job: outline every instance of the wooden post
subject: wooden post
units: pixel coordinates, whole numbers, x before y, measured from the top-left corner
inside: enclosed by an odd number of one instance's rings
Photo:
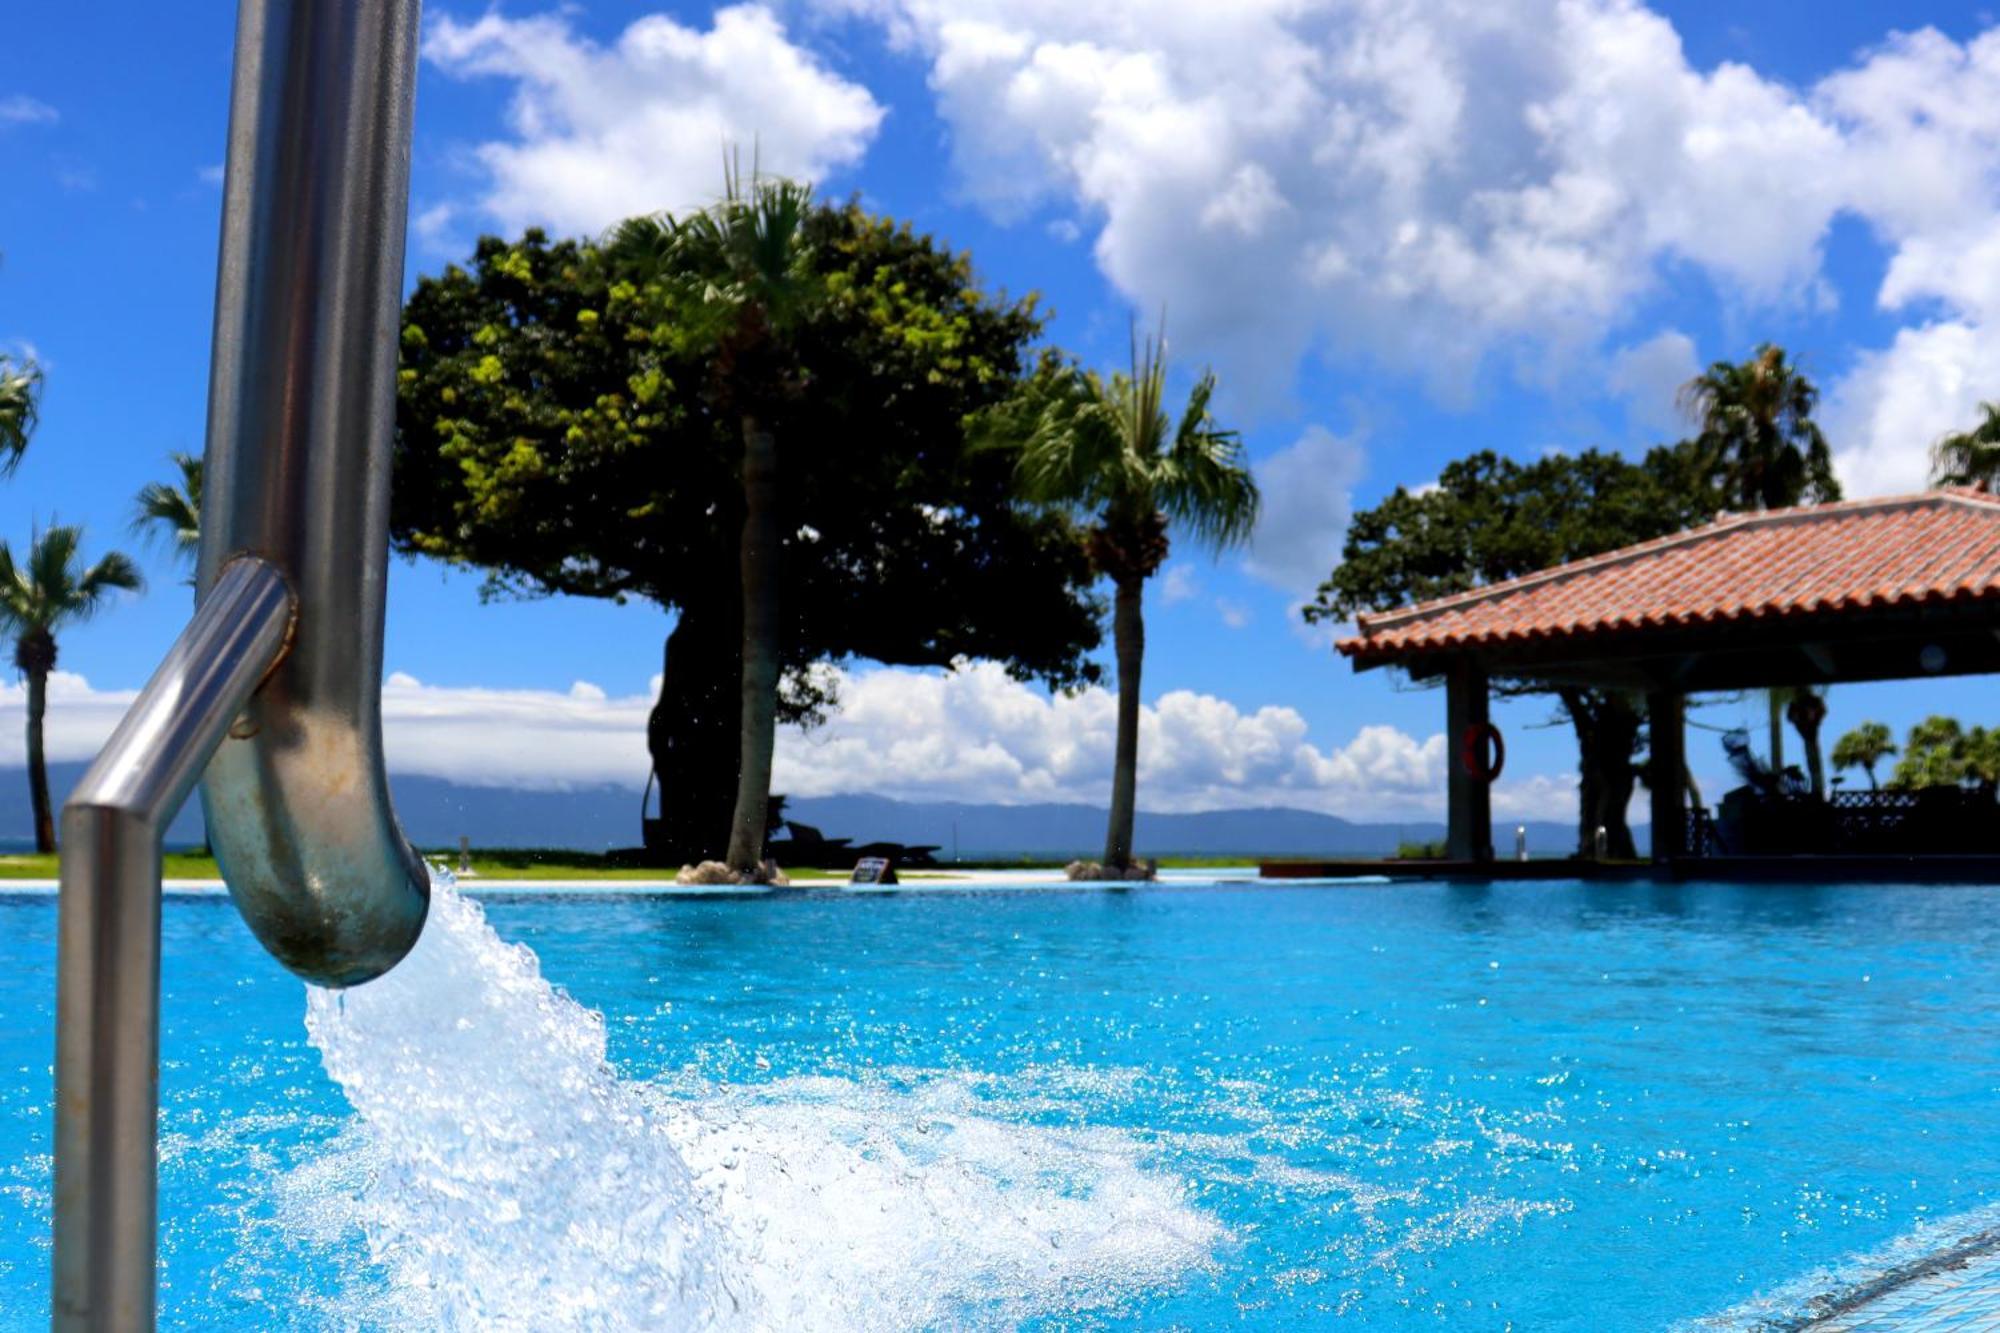
[[[1476,761],[1486,750],[1483,736],[1475,746],[1467,747],[1465,738],[1476,729],[1483,732],[1489,720],[1488,681],[1484,670],[1469,657],[1455,660],[1446,673],[1448,769],[1448,821],[1447,856],[1453,860],[1483,862],[1492,860],[1490,786],[1467,766],[1468,751]]]
[[[1650,787],[1652,859],[1655,864],[1664,864],[1687,851],[1687,825],[1685,763],[1685,697],[1678,693],[1658,692],[1647,695],[1650,742]]]

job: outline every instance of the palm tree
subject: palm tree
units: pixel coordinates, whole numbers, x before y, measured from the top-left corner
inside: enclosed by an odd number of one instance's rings
[[[42,376],[38,367],[31,362],[18,362],[0,355],[0,476],[10,475],[19,465],[37,423]]]
[[[617,261],[675,277],[685,288],[696,332],[714,342],[714,400],[736,419],[742,442],[743,524],[739,554],[744,612],[738,786],[725,861],[743,879],[762,875],[782,656],[778,563],[782,556],[777,440],[772,417],[801,387],[792,337],[823,295],[806,229],[814,198],[810,185],[752,175],[746,187],[739,167],[726,167],[724,199],[704,210],[679,218],[664,214],[631,220],[615,229],[607,244]]]
[[[1901,756],[1891,778],[1891,786],[1900,789],[1919,789],[1960,785],[1965,776],[1964,749],[1965,735],[1960,723],[1949,716],[1933,715],[1911,727],[1904,742]]]
[[[1871,790],[1879,789],[1875,766],[1884,758],[1898,752],[1890,730],[1884,723],[1865,722],[1841,736],[1833,748],[1831,759],[1836,769],[1841,770],[1858,767],[1865,771]]]
[[[1812,416],[1819,390],[1789,362],[1783,350],[1766,342],[1744,363],[1717,362],[1681,388],[1680,403],[1700,429],[1695,442],[1708,468],[1732,502],[1750,511],[1840,499],[1828,444]]]
[[[1748,511],[1838,500],[1841,494],[1826,439],[1812,416],[1819,392],[1775,344],[1764,343],[1742,364],[1718,361],[1682,387],[1679,402],[1698,427],[1695,443],[1703,467],[1730,502]],[[1813,793],[1824,795],[1824,768],[1816,734],[1827,709],[1823,694],[1787,687],[1768,693],[1771,762],[1774,772],[1783,773],[1783,719],[1789,716],[1804,740]]]
[[[1141,672],[1144,648],[1142,589],[1169,555],[1168,528],[1177,525],[1215,553],[1247,541],[1258,517],[1260,496],[1235,432],[1219,428],[1210,412],[1216,378],[1206,371],[1195,384],[1176,425],[1165,410],[1166,345],[1163,333],[1142,345],[1134,335],[1130,373],[1104,378],[1054,361],[1046,362],[1030,388],[981,427],[991,444],[1017,451],[1017,487],[1026,502],[1070,508],[1089,523],[1085,541],[1093,567],[1114,586],[1114,638],[1118,678],[1118,722],[1111,809],[1103,861],[1108,874],[1132,868]]]
[[[2000,730],[1974,726],[1966,735],[1961,752],[1964,776],[1981,793],[1990,799],[2000,792]]]
[[[1932,450],[1932,483],[1939,486],[1958,485],[1984,485],[1990,487],[2000,482],[2000,402],[1987,401],[1978,405],[1982,420],[1969,430],[1946,434],[1937,441]]]
[[[1829,710],[1823,691],[1808,687],[1793,687],[1786,692],[1785,715],[1800,736],[1805,753],[1811,793],[1817,799],[1824,799],[1826,792],[1825,762],[1820,741],[1820,731]]]
[[[25,565],[18,565],[9,546],[0,540],[0,625],[16,637],[15,664],[27,680],[27,754],[37,851],[45,853],[55,850],[53,813],[49,795],[44,745],[47,679],[57,663],[56,631],[64,625],[84,621],[101,609],[113,589],[138,590],[144,583],[130,558],[114,551],[83,568],[80,553],[82,531],[78,527],[57,525],[33,537]]]
[[[172,482],[148,482],[138,494],[132,530],[144,536],[163,539],[176,557],[192,562],[199,548],[203,466],[201,458],[176,450],[168,456],[180,475],[179,485]]]

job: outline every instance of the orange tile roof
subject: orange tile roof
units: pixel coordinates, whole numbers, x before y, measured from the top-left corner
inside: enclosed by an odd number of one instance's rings
[[[1388,612],[1357,617],[1358,634],[1336,645],[1359,666],[1461,648],[1809,615],[1847,610],[2000,599],[2000,496],[1968,487],[1901,496],[1719,517],[1709,525],[1489,586]]]

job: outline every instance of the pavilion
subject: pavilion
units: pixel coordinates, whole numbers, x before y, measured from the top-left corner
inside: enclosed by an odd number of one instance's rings
[[[1490,681],[1598,687],[1644,694],[1656,768],[1679,772],[1685,757],[1685,701],[1689,693],[2000,672],[2000,498],[1981,489],[1953,488],[1902,496],[1717,517],[1705,526],[1489,586],[1358,619],[1355,634],[1336,645],[1358,672],[1391,666],[1445,685],[1449,761],[1447,858],[1458,863],[1492,861],[1490,787],[1483,771]],[[1652,858],[1663,865],[1687,856],[1689,819],[1681,783],[1652,784]]]

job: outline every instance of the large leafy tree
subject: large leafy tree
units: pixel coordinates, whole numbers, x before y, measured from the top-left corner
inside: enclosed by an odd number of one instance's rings
[[[1965,430],[1944,435],[1934,444],[1932,456],[1932,480],[1935,485],[1985,485],[1990,487],[2000,480],[2000,402],[1983,402],[1979,405],[1980,419],[1978,423]]]
[[[1255,526],[1260,498],[1235,432],[1220,428],[1210,412],[1216,383],[1211,373],[1201,375],[1176,418],[1167,411],[1164,333],[1143,345],[1134,339],[1130,372],[1104,377],[1052,359],[1020,398],[987,416],[982,425],[988,444],[1013,455],[1019,492],[1026,502],[1070,511],[1087,524],[1085,539],[1092,566],[1113,584],[1118,713],[1112,796],[1104,859],[1106,869],[1116,874],[1132,867],[1141,676],[1144,650],[1143,587],[1169,555],[1169,530],[1177,528],[1214,552],[1245,542]]]
[[[56,525],[33,537],[25,562],[18,562],[9,545],[0,541],[0,623],[15,639],[15,664],[27,682],[26,748],[37,851],[46,853],[55,850],[55,832],[46,767],[44,735],[48,677],[58,662],[57,630],[95,615],[114,590],[137,590],[144,585],[136,567],[124,554],[113,552],[86,566],[81,555],[82,532],[78,527]]]
[[[1342,623],[1365,611],[1382,611],[1504,580],[1685,529],[1713,516],[1719,494],[1701,448],[1687,444],[1652,449],[1640,463],[1597,450],[1521,463],[1487,450],[1447,465],[1434,488],[1417,493],[1401,487],[1377,506],[1353,516],[1340,562],[1303,612],[1309,623]],[[1621,692],[1567,687],[1553,690],[1579,748],[1579,849],[1589,851],[1596,827],[1606,828],[1610,855],[1630,858],[1636,851],[1625,813],[1641,772],[1643,714],[1640,701]],[[1543,687],[1500,682],[1509,693],[1542,692]],[[1655,775],[1651,780],[1679,782],[1683,775]]]
[[[11,474],[23,457],[38,421],[42,376],[39,368],[32,361],[22,362],[0,354],[0,476]]]
[[[648,746],[662,790],[662,850],[679,859],[720,857],[726,851],[741,764],[744,498],[742,419],[717,382],[715,311],[702,290],[715,271],[696,246],[669,246],[644,265],[612,244],[552,240],[532,230],[518,240],[482,239],[470,265],[420,280],[404,312],[393,521],[398,548],[486,570],[489,597],[571,595],[649,601],[674,613]],[[857,657],[907,666],[946,666],[965,658],[1000,660],[1015,676],[1065,688],[1093,680],[1100,608],[1070,520],[1015,506],[1010,461],[969,449],[965,418],[1014,394],[1042,322],[1032,303],[982,291],[966,257],[856,206],[814,205],[804,216],[801,247],[825,289],[790,334],[790,387],[765,408],[779,470],[780,720],[810,721],[827,702],[815,664]]]
[[[1838,500],[1841,494],[1828,445],[1813,416],[1819,396],[1816,386],[1791,363],[1782,349],[1766,342],[1742,363],[1719,361],[1682,387],[1681,402],[1700,431],[1693,442],[1704,466],[1712,473],[1731,506],[1755,510]]]

